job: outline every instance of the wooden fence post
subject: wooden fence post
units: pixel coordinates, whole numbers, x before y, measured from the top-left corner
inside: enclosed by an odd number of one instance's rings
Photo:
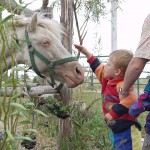
[[[72,36],[73,20],[73,0],[61,0],[61,22],[64,26],[66,28],[67,32],[66,36],[64,38],[63,43],[66,48],[72,53]],[[64,119],[66,120],[60,119],[60,135],[59,137],[62,142],[66,144],[67,144],[67,140],[70,134],[71,128],[71,124],[69,119]],[[72,89],[67,87],[65,84],[60,93],[61,98],[64,102],[67,105],[71,103],[72,103]],[[59,144],[59,149],[61,149],[60,145]]]

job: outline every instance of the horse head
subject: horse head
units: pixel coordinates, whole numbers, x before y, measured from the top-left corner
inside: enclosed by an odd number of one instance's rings
[[[38,75],[49,80],[49,78],[52,85],[53,87],[55,83],[54,81],[56,80],[62,83],[66,83],[68,87],[72,88],[75,87],[84,82],[84,72],[83,68],[77,61],[68,51],[62,44],[61,39],[61,34],[63,34],[64,33],[62,27],[55,21],[49,19],[43,18],[38,18],[37,14],[34,14],[30,22],[25,30],[25,36],[27,44],[25,50],[27,51],[23,54],[27,55],[24,57],[30,57],[30,62],[33,69]]]

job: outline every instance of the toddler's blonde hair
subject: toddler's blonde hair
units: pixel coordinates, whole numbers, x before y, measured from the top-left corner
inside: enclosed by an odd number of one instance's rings
[[[119,50],[116,50],[110,53],[110,57],[109,57],[113,62],[115,66],[117,69],[121,69],[121,70],[124,74],[126,70],[128,66],[128,65],[131,60],[133,56],[133,53],[129,50],[121,49],[117,49]]]

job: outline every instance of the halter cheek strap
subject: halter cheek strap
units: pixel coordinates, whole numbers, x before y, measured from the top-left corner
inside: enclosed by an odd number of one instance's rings
[[[29,39],[28,33],[25,29],[25,36],[27,44],[29,51],[30,60],[32,65],[33,69],[38,76],[40,76],[40,77],[45,79],[45,76],[42,75],[38,69],[36,63],[35,64],[35,59],[34,57],[35,55],[46,64],[47,64],[49,72],[49,75],[51,82],[49,80],[48,82],[53,88],[55,84],[56,84],[54,78],[54,70],[55,66],[64,64],[64,63],[73,61],[77,61],[78,60],[74,57],[70,57],[62,59],[56,61],[52,61],[48,60],[45,56],[38,52],[32,45]],[[61,87],[63,86],[58,85]]]

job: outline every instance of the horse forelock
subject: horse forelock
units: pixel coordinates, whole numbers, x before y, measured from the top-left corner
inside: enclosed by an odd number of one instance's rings
[[[57,37],[61,39],[62,35],[65,34],[65,30],[62,25],[61,25],[57,22],[55,20],[45,19],[40,19],[42,20],[38,20],[37,25],[38,26],[42,26],[42,27],[47,29],[51,32]]]
[[[37,22],[37,26],[39,26],[47,29],[51,32],[57,37],[61,39],[63,37],[61,36],[65,34],[65,30],[63,26],[56,21],[52,19],[44,18],[40,16],[38,16]],[[24,17],[19,17],[21,18],[14,19],[13,24],[14,26],[19,27],[28,26],[26,25],[30,24],[31,20],[31,17],[26,18]]]

